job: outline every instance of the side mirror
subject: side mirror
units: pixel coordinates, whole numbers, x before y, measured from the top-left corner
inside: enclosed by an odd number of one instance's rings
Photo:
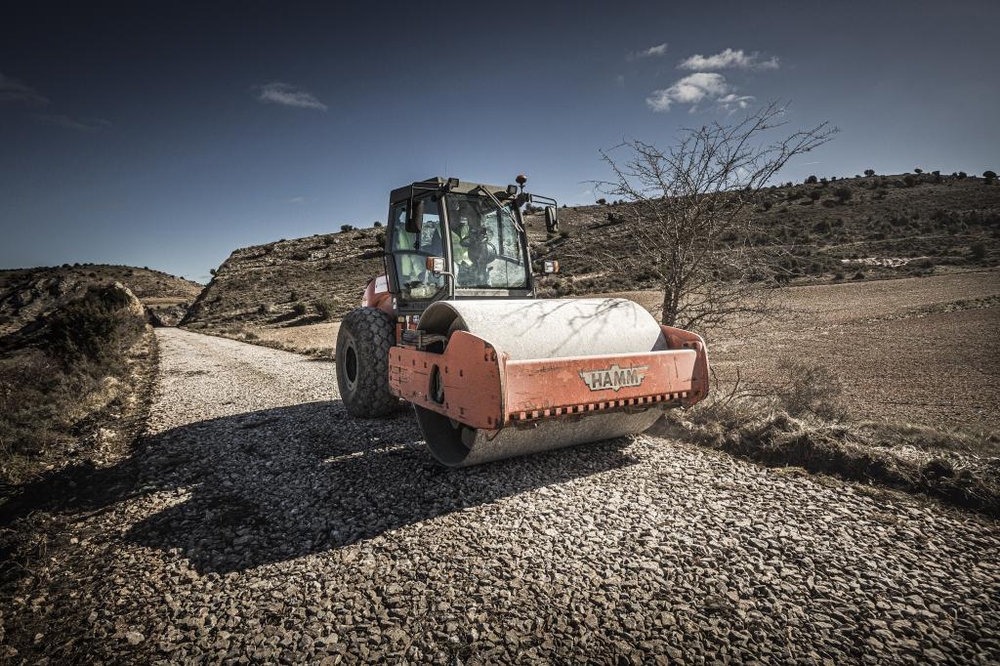
[[[422,199],[411,202],[408,215],[406,220],[405,229],[406,233],[419,233],[422,229],[422,220],[424,212],[424,201]]]
[[[551,205],[544,207],[544,213],[546,228],[548,232],[554,232],[558,231],[558,223],[556,207]]]
[[[559,262],[555,260],[545,260],[543,263],[543,273],[546,275],[555,274],[559,273]]]
[[[445,259],[442,257],[427,257],[425,261],[425,266],[426,270],[436,275],[440,274],[445,272]]]

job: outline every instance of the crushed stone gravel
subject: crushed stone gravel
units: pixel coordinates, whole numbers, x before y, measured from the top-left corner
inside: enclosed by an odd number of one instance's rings
[[[107,491],[74,514],[63,540],[43,565],[45,585],[24,585],[3,613],[7,656],[14,661],[269,662],[553,663],[579,659],[596,663],[705,662],[860,663],[996,663],[1000,658],[1000,524],[919,498],[896,494],[873,495],[858,486],[758,466],[680,442],[649,436],[604,442],[469,469],[445,470],[430,458],[409,410],[379,422],[350,419],[338,399],[332,363],[176,329],[159,329],[161,372],[147,437],[129,461],[94,474]],[[11,626],[49,627],[38,636],[12,643]]]

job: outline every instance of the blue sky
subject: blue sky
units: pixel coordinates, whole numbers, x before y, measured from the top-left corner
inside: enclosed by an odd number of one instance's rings
[[[529,176],[529,189],[572,205],[596,200],[587,181],[609,177],[598,152],[631,137],[667,146],[682,128],[734,117],[770,100],[790,100],[789,130],[828,121],[842,129],[832,142],[790,164],[778,179],[854,175],[870,167],[884,174],[921,169],[976,173],[1000,167],[1000,82],[995,35],[1000,24],[1000,4],[993,2],[909,2],[633,3],[522,4],[372,3],[348,9],[329,3],[215,3],[211,9],[178,3],[72,4],[34,3],[31,8],[6,9],[0,57],[0,268],[97,261],[147,266],[201,281],[237,247],[332,231],[347,223],[365,227],[386,216],[388,190],[435,174],[504,184],[523,172]]]

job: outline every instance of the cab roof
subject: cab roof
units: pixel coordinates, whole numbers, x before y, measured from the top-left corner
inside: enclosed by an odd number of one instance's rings
[[[390,197],[390,205],[409,199],[412,194],[441,189],[447,184],[448,178],[432,177],[422,181],[418,181],[406,186],[392,190]],[[503,200],[510,197],[507,191],[507,186],[500,186],[459,180],[457,186],[453,186],[447,191],[462,194],[469,194],[481,188],[486,189],[499,199]]]

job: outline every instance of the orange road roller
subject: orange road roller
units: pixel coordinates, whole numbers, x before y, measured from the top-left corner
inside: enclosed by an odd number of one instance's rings
[[[637,303],[618,298],[536,299],[531,259],[521,211],[524,204],[543,204],[547,230],[558,231],[556,201],[523,191],[527,179],[518,175],[517,184],[500,187],[443,177],[424,180],[392,191],[385,243],[385,273],[369,282],[359,307],[344,317],[337,340],[336,367],[338,386],[347,411],[355,417],[373,418],[392,414],[403,400],[412,403],[430,452],[441,464],[456,467],[643,432],[657,420],[665,407],[688,407],[705,398],[708,390],[708,363],[705,342],[695,333],[661,325]],[[558,272],[558,263],[545,261],[544,272]]]

